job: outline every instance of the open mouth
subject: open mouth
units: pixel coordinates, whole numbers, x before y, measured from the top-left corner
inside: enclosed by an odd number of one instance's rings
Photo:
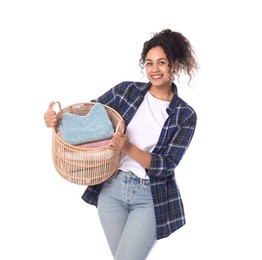
[[[162,75],[151,75],[151,78],[154,79],[158,79],[162,78]]]

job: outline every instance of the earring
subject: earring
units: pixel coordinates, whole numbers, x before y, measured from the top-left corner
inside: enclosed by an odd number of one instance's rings
[[[175,71],[172,72],[174,73],[170,74],[170,78],[169,76],[171,82],[173,82],[175,78]]]

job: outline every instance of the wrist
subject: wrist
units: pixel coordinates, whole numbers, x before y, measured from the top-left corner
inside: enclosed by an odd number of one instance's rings
[[[122,152],[128,155],[130,155],[130,153],[132,153],[133,144],[132,143],[128,141],[123,148]]]

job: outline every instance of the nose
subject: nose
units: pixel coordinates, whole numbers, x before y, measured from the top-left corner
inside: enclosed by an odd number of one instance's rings
[[[154,64],[152,68],[152,71],[155,72],[159,72],[159,69],[158,64]]]

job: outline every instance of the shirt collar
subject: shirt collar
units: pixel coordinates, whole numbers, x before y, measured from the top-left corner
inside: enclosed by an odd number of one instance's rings
[[[167,109],[167,113],[169,114],[175,109],[178,97],[178,95],[177,86],[172,81],[172,86],[171,86],[174,92],[174,94],[171,101],[170,102],[169,107]],[[142,95],[144,96],[149,89],[149,88],[151,85],[151,83],[149,82],[145,84],[140,88],[140,90]]]
[[[175,109],[178,98],[178,92],[177,87],[174,82],[173,84],[172,82],[172,88],[174,92],[174,94],[171,101],[170,102],[169,107],[167,109],[167,113],[169,114]]]

